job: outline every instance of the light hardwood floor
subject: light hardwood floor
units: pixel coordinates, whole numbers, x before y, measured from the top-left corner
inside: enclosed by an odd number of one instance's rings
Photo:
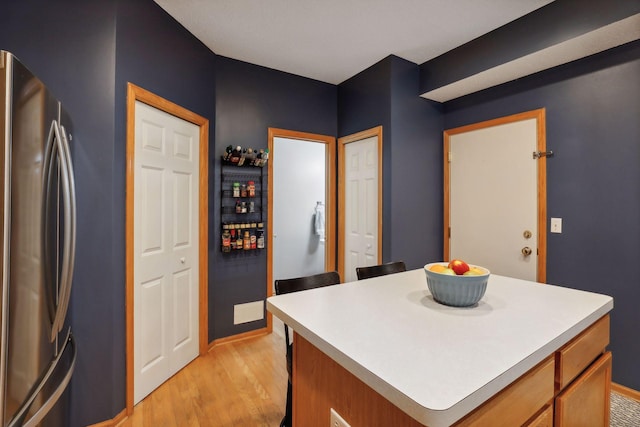
[[[264,336],[218,345],[211,349],[207,355],[196,359],[162,385],[135,407],[133,415],[118,425],[120,427],[179,427],[232,426],[278,426],[284,414],[287,378],[284,339],[275,332]]]
[[[162,385],[134,408],[134,414],[117,427],[194,427],[261,426],[278,427],[284,413],[287,379],[284,337],[279,333],[275,332],[267,335],[215,346],[206,356],[198,358]],[[618,386],[623,394],[612,401],[611,427],[635,427],[640,425],[640,406],[637,392]],[[274,332],[283,326],[274,316]],[[622,409],[623,403],[632,409]]]

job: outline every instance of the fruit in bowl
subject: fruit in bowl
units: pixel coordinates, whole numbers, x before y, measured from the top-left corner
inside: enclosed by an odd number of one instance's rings
[[[477,303],[484,295],[490,274],[489,270],[483,267],[468,264],[464,261],[458,259],[448,262],[443,262],[431,263],[424,266],[428,287],[435,301],[449,306],[462,307],[471,306]]]
[[[449,262],[447,267],[455,272],[456,275],[462,275],[468,271],[470,270],[470,266],[465,262],[461,260],[457,259],[454,259]]]

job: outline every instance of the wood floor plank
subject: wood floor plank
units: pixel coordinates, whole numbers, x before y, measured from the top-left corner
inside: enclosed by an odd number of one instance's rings
[[[118,425],[118,427],[193,427],[278,426],[284,414],[287,378],[284,339],[277,334],[269,334],[264,336],[218,345],[211,349],[207,355],[198,358],[163,384],[135,407],[132,415]]]

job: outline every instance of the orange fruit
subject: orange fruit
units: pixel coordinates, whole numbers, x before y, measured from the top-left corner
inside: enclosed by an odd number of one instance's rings
[[[435,264],[429,268],[430,271],[438,273],[442,273],[447,267],[443,265],[439,264]]]

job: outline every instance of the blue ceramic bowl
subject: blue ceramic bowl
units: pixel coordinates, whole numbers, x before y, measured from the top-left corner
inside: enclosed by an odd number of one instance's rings
[[[430,271],[431,267],[436,264],[447,266],[448,262],[440,262],[436,263],[431,263],[424,266],[428,288],[432,295],[435,301],[448,306],[461,307],[466,307],[471,306],[479,302],[484,295],[486,291],[490,271],[484,267],[474,266],[486,273],[482,275],[449,275]]]

